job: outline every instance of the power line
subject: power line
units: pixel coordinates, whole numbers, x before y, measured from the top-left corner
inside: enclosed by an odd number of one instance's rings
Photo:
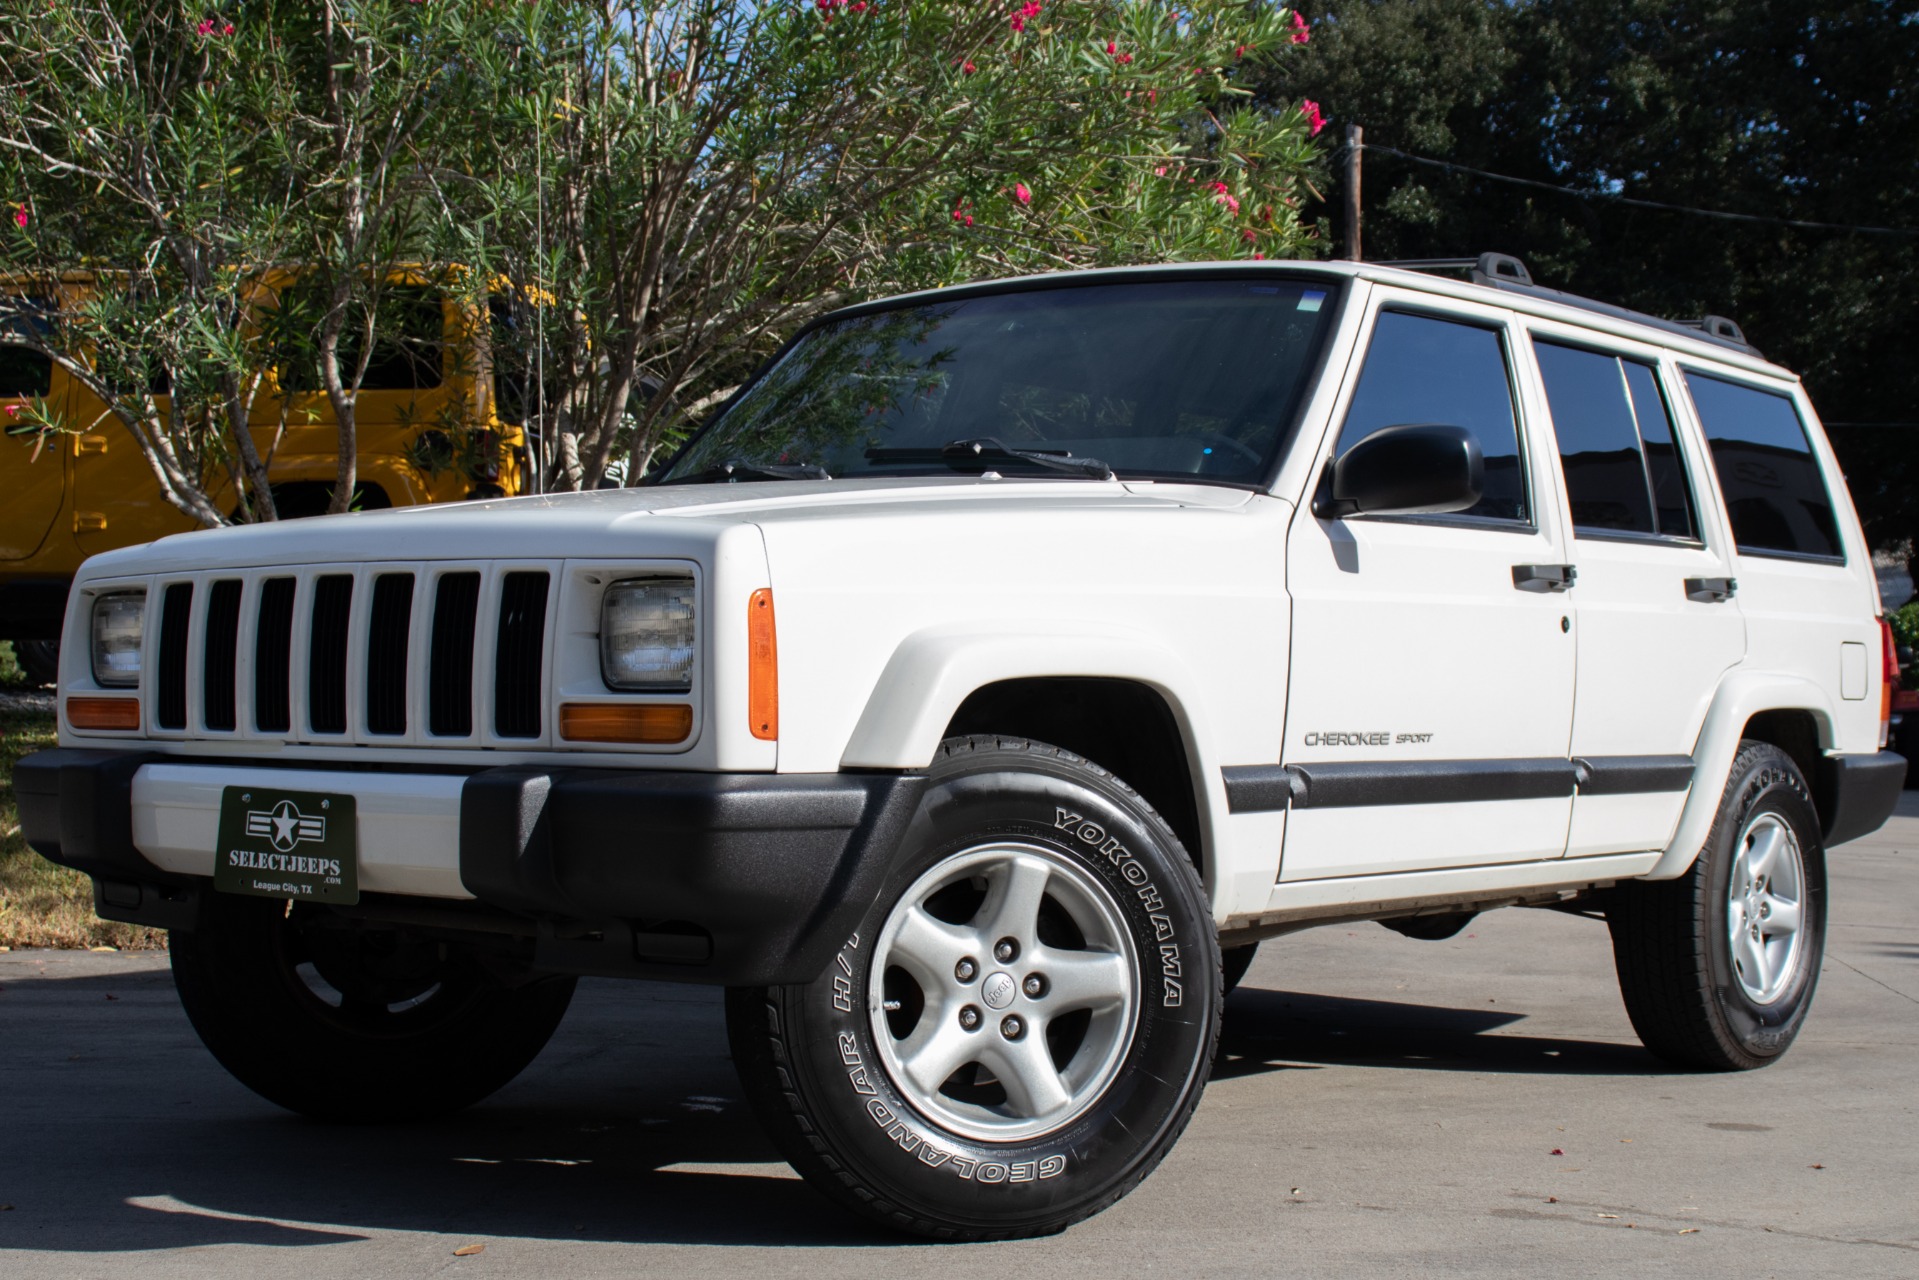
[[[1488,171],[1473,167],[1417,155],[1386,146],[1363,144],[1359,150],[1380,152],[1418,164],[1585,199],[1605,200],[1628,205],[1733,221],[1807,229],[1902,237],[1919,236],[1919,229],[1844,224],[1754,215],[1647,200],[1609,192],[1591,191]]]

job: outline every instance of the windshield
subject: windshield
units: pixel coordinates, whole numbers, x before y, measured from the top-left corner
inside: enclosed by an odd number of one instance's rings
[[[1331,282],[1268,277],[1090,285],[990,294],[879,311],[826,324],[806,336],[687,448],[660,481],[793,479],[992,470],[1025,475],[1125,475],[1254,484],[1262,481],[1288,430],[1331,311]]]

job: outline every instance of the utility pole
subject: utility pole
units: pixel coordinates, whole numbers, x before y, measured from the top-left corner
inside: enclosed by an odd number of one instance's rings
[[[1363,149],[1363,127],[1349,122],[1345,127],[1344,203],[1345,258],[1355,261],[1363,260],[1361,213],[1361,164]]]

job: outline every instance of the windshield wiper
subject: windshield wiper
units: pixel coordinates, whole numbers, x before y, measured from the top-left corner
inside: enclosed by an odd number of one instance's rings
[[[810,463],[757,463],[735,458],[687,475],[675,477],[662,483],[709,483],[748,480],[829,480],[833,478],[824,467]]]
[[[994,437],[976,437],[952,441],[939,448],[873,448],[866,451],[865,456],[871,461],[939,461],[955,467],[983,466],[994,459],[1012,459],[1059,471],[1104,480],[1116,479],[1113,468],[1097,458],[1073,455],[1064,451],[1037,451],[1010,448]]]

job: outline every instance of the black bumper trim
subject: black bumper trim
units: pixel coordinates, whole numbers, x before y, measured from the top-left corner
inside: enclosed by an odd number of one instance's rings
[[[1904,757],[1888,750],[1869,754],[1825,756],[1820,763],[1819,793],[1823,843],[1829,848],[1877,831],[1893,814],[1903,790],[1908,765]]]
[[[921,775],[884,773],[782,775],[500,768],[470,776],[462,790],[460,872],[468,891],[490,905],[534,917],[638,922],[636,944],[644,954],[648,938],[672,937],[676,929],[696,930],[711,938],[711,957],[677,976],[740,986],[800,982],[817,977],[875,898],[925,783]]]
[[[926,783],[923,775],[907,773],[741,774],[507,767],[468,774],[461,792],[459,875],[480,903],[527,922],[526,935],[540,939],[535,961],[561,971],[614,973],[733,985],[768,985],[811,981],[821,973],[877,896]],[[95,877],[97,910],[105,917],[168,928],[192,928],[205,878],[170,875],[148,862],[131,841],[131,783],[142,764],[180,757],[60,748],[26,755],[15,765],[14,786],[26,839],[42,856]]]

